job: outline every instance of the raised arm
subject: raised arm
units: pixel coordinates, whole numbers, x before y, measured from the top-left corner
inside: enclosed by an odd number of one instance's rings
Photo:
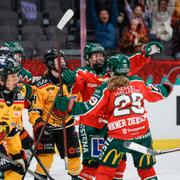
[[[125,11],[129,20],[131,20],[132,14],[133,12],[128,2],[128,0],[124,0],[125,4]]]
[[[111,15],[111,19],[110,20],[115,27],[117,26],[117,22],[118,12],[117,0],[112,0],[112,6]]]
[[[96,27],[96,26],[98,22],[98,18],[96,13],[95,4],[94,0],[89,0],[89,9],[90,19],[94,27]]]

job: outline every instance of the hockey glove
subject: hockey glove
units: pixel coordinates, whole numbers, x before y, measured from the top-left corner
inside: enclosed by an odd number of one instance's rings
[[[74,105],[75,99],[76,98],[71,97],[73,98],[69,98],[65,96],[58,96],[56,99],[55,106],[57,111],[64,112],[71,112],[72,109]]]
[[[62,79],[64,84],[68,85],[72,85],[74,83],[76,76],[76,75],[73,71],[66,69],[68,70],[64,70],[62,74]]]
[[[11,155],[13,160],[19,164],[17,165],[11,165],[12,169],[13,170],[22,175],[26,172],[26,166],[27,168],[25,161],[23,159],[23,152],[20,153],[15,155]]]
[[[37,151],[38,149],[37,153],[54,153],[54,138],[50,131],[48,131],[48,125],[46,125],[45,129],[38,145],[37,146]],[[35,141],[37,141],[43,127],[45,122],[40,118],[39,117],[36,121],[36,122],[33,127],[33,129]]]
[[[166,89],[169,95],[171,93],[173,89],[173,85],[171,83],[167,78],[162,84],[162,87],[163,85]]]
[[[21,130],[20,135],[20,137],[23,149],[24,149],[28,150],[31,146],[32,148],[32,146],[34,143],[34,141],[26,130],[23,128],[23,130]]]
[[[147,57],[157,53],[161,53],[164,49],[163,45],[159,42],[157,41],[154,41],[150,42],[144,45],[143,46],[141,50],[141,53],[145,55]]]

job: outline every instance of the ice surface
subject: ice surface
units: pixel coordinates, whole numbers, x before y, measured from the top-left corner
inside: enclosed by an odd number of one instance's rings
[[[172,153],[164,155],[157,156],[157,162],[155,166],[155,169],[158,175],[159,180],[180,180],[180,152],[175,152],[177,153]],[[67,175],[67,173],[64,168],[64,161],[60,159],[58,155],[55,155],[53,166],[50,172],[51,176],[57,180],[68,180],[72,179]],[[133,165],[132,159],[130,155],[128,155],[127,164],[124,180],[140,180],[140,179],[137,174],[136,170]],[[36,162],[34,159],[33,161],[30,168],[32,170],[36,169],[35,168]],[[33,177],[30,175],[28,173],[25,179],[26,180],[33,180]]]

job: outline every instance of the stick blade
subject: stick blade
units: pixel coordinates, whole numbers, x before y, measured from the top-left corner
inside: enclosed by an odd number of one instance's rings
[[[69,20],[73,17],[74,13],[75,12],[71,9],[68,9],[60,20],[57,26],[58,29],[62,30]]]

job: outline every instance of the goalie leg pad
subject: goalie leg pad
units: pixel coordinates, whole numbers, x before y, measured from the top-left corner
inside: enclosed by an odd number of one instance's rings
[[[157,175],[156,177],[156,173],[153,167],[145,169],[139,169],[137,170],[139,175],[140,176],[142,180],[158,180]]]
[[[43,165],[44,165],[48,172],[49,172],[50,169],[52,165],[53,161],[54,154],[52,153],[50,154],[39,154],[38,156],[40,159]],[[38,162],[36,168],[36,173],[44,175],[46,175],[44,171],[39,164]]]

